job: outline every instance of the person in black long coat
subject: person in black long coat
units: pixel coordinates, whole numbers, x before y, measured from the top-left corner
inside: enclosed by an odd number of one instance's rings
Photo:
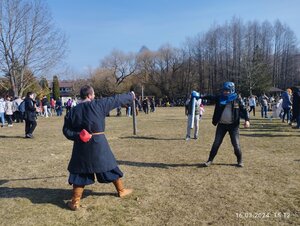
[[[133,189],[124,189],[121,178],[123,174],[119,168],[104,133],[105,129],[105,118],[110,111],[121,105],[131,105],[135,96],[133,92],[95,100],[94,90],[91,86],[86,85],[81,88],[80,93],[81,98],[83,101],[79,104],[71,109],[65,117],[63,129],[63,133],[67,139],[74,141],[73,149],[71,159],[68,166],[68,170],[70,173],[69,180],[69,184],[73,185],[73,192],[72,201],[68,202],[69,209],[76,210],[80,207],[80,200],[85,186],[95,182],[95,174],[99,183],[108,183],[112,182],[116,187],[119,197],[123,197],[132,193]],[[88,138],[91,134],[90,140],[83,141],[85,137],[83,131],[88,131]]]
[[[32,135],[37,125],[36,120],[36,103],[34,100],[34,93],[30,92],[28,92],[24,101],[25,103],[25,112],[24,116],[25,122],[25,138],[33,138],[33,135]]]

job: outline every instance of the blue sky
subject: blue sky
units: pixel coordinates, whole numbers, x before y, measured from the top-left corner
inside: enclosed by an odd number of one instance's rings
[[[180,47],[187,37],[193,37],[201,32],[205,32],[214,24],[221,24],[231,20],[234,16],[240,18],[245,22],[251,20],[256,20],[260,22],[267,20],[272,23],[277,19],[286,24],[294,31],[299,41],[300,38],[300,0],[182,0],[73,0],[46,0],[52,14],[56,26],[63,30],[68,38],[68,42],[69,54],[65,60],[72,70],[78,73],[86,73],[87,68],[96,68],[100,63],[101,59],[110,54],[113,49],[117,49],[127,52],[137,52],[144,45],[152,50],[156,50],[164,44],[168,43],[175,47]]]

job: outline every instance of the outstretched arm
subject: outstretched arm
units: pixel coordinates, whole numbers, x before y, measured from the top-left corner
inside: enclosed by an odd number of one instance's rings
[[[106,98],[100,99],[101,100],[96,100],[97,104],[101,107],[104,114],[106,115],[112,110],[120,106],[125,105],[132,105],[133,99],[134,101],[135,96],[133,92],[129,92],[131,93],[123,94],[118,94],[114,96]]]

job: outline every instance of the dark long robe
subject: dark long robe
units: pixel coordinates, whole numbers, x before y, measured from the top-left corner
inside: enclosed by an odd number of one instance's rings
[[[131,105],[133,100],[132,94],[123,94],[97,100],[89,101],[81,103],[71,109],[65,117],[63,132],[66,138],[74,141],[72,155],[68,167],[69,172],[74,174],[87,173],[100,173],[109,171],[117,167],[117,163],[104,134],[92,136],[91,140],[86,143],[82,142],[79,137],[79,133],[83,129],[87,130],[90,133],[105,132],[105,118],[109,113],[112,110],[122,105]]]

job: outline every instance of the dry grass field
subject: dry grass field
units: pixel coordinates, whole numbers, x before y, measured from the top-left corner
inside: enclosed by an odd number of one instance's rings
[[[148,115],[142,114],[138,115],[138,136],[132,136],[132,119],[127,117],[115,117],[115,110],[106,121],[106,135],[121,169],[125,175],[124,179],[125,185],[135,190],[133,195],[124,199],[117,198],[113,184],[96,184],[86,187],[82,201],[83,208],[75,212],[66,208],[66,202],[71,196],[71,187],[67,182],[68,175],[67,166],[71,153],[72,143],[64,138],[61,131],[64,118],[39,118],[34,139],[23,139],[24,124],[16,124],[11,128],[0,128],[0,225],[10,226],[15,225],[162,225],[300,225],[300,132],[277,120],[261,119],[259,114],[251,120],[251,129],[241,129],[240,138],[245,164],[244,168],[234,167],[236,161],[228,134],[225,138],[213,165],[204,169],[201,163],[206,161],[214,138],[215,128],[211,123],[213,107],[207,107],[204,117],[200,124],[200,139],[185,141],[186,121],[183,108],[158,108],[156,112]]]

